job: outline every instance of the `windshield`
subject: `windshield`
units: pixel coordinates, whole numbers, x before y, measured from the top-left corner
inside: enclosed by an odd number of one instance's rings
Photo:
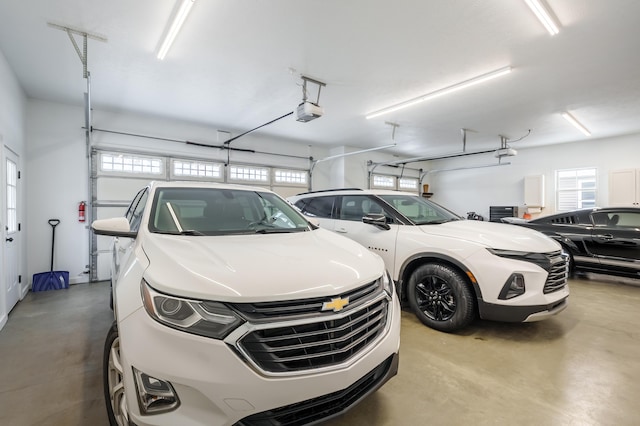
[[[267,233],[282,233],[308,231],[311,227],[304,217],[283,199],[273,193],[231,189],[211,188],[161,188],[156,191],[150,215],[149,231],[156,233],[191,235],[213,235]]]
[[[390,194],[386,195],[379,195],[379,197],[395,208],[399,212],[404,216],[412,221],[415,225],[436,224],[462,219],[461,217],[450,211],[422,197],[403,194]]]

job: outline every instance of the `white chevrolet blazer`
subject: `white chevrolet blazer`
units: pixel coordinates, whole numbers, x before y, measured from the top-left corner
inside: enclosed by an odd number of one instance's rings
[[[113,425],[299,425],[315,423],[340,414],[380,387],[397,372],[400,328],[400,305],[382,259],[351,240],[315,226],[275,193],[259,188],[208,183],[151,183],[137,194],[124,217],[98,220],[91,225],[96,234],[113,237],[112,300],[115,319],[106,339],[104,357],[104,390],[109,421]]]
[[[415,194],[384,190],[362,190],[353,189],[320,191],[296,195],[287,199],[307,216],[314,217],[322,227],[353,239],[382,257],[394,280],[402,300],[407,302],[420,320],[429,327],[448,332],[458,330],[466,326],[478,316],[483,319],[512,322],[523,322],[540,320],[556,314],[566,308],[569,291],[567,284],[567,259],[559,244],[541,233],[513,225],[466,220],[437,204]]]

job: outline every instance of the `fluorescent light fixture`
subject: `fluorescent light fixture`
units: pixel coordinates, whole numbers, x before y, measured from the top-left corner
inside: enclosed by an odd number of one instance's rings
[[[559,32],[558,26],[556,24],[550,14],[540,0],[524,0],[529,7],[534,13],[539,20],[545,27],[551,36],[558,34]]]
[[[181,4],[168,30],[166,31],[164,39],[158,52],[157,57],[159,60],[163,60],[174,41],[196,0],[181,0]]]
[[[584,134],[587,136],[591,135],[590,131],[588,130],[580,123],[570,114],[567,112],[563,112],[562,115],[565,119]]]
[[[464,81],[417,97],[379,110],[371,113],[366,116],[366,119],[370,119],[376,117],[405,108],[409,107],[422,102],[428,100],[465,88],[508,74],[512,71],[512,67],[508,66]]]

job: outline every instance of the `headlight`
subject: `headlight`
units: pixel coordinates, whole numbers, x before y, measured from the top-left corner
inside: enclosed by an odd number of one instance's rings
[[[239,316],[223,304],[218,302],[193,300],[181,298],[160,293],[153,289],[147,282],[143,280],[141,286],[144,307],[148,314],[157,321],[170,327],[190,333],[217,339],[223,339],[243,322]]]
[[[495,249],[489,248],[488,251],[497,256],[511,259],[516,260],[524,261],[536,264],[546,271],[550,271],[551,262],[545,253],[527,252],[511,250]]]

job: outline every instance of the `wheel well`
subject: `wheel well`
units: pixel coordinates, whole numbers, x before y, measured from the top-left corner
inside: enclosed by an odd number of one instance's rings
[[[465,282],[472,290],[476,300],[475,303],[477,309],[477,299],[479,295],[477,286],[472,283],[466,270],[463,266],[456,262],[442,257],[426,256],[425,256],[412,259],[404,266],[400,276],[400,282],[397,284],[401,302],[407,301],[406,291],[409,280],[414,271],[420,266],[427,264],[438,264],[448,266],[461,273],[464,278]]]

